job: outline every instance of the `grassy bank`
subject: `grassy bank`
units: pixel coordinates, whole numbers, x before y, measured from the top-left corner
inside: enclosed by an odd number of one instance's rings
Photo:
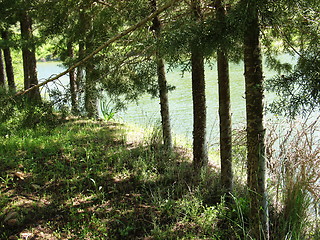
[[[214,183],[213,179],[218,175],[214,172],[203,173],[203,179],[194,180],[188,153],[183,149],[176,148],[172,154],[166,154],[154,141],[146,145],[147,141],[137,142],[126,138],[128,131],[123,125],[83,120],[69,120],[53,128],[40,127],[36,129],[25,129],[10,137],[6,136],[1,138],[2,145],[0,150],[1,166],[1,182],[0,213],[1,217],[0,234],[1,239],[24,239],[28,236],[37,239],[174,239],[179,238],[216,236],[217,232],[216,226],[219,222],[220,216],[226,213],[222,204],[212,205],[220,201],[212,192],[216,187],[209,185]],[[208,181],[209,174],[212,181]]]
[[[196,177],[193,172],[190,150],[177,146],[171,154],[162,149],[159,138],[159,130],[151,131],[147,134],[119,123],[86,120],[82,119],[69,119],[35,127],[8,131],[8,134],[0,136],[0,239],[183,239],[249,239],[247,229],[247,219],[249,208],[244,184],[236,178],[234,203],[230,206],[225,205],[219,189],[219,173],[217,168],[211,166]],[[271,221],[272,239],[277,239],[281,230],[281,221],[285,220],[284,215],[271,209]],[[307,239],[317,239],[316,231],[312,230]],[[237,154],[241,154],[242,148],[238,146]]]

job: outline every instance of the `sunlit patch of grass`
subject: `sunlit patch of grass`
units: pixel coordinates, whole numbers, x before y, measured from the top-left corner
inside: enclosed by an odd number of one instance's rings
[[[194,176],[189,150],[176,146],[172,152],[166,152],[157,138],[157,131],[140,141],[127,140],[126,132],[130,130],[123,125],[85,120],[70,120],[53,128],[37,128],[29,131],[24,130],[2,141],[6,150],[0,150],[0,158],[4,159],[0,176],[1,184],[0,207],[0,238],[7,238],[12,235],[21,236],[25,232],[30,233],[30,238],[42,230],[53,239],[209,239],[218,239],[223,236],[222,219],[229,219],[224,225],[231,226],[232,221],[238,221],[237,215],[224,205],[218,190],[219,174],[216,168],[210,167],[202,172],[200,176]],[[1,221],[10,211],[16,211],[23,216],[18,226],[9,227]],[[237,233],[240,239],[242,234],[238,227],[230,228],[225,234]],[[245,208],[244,204],[239,204],[239,209]],[[22,203],[25,197],[29,202]]]

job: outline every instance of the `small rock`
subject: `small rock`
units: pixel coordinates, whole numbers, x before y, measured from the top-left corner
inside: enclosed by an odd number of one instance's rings
[[[13,235],[11,236],[9,236],[8,240],[18,240],[18,237],[17,237]]]
[[[11,219],[7,221],[6,224],[11,227],[18,226],[19,224],[19,220],[17,219]]]
[[[11,219],[18,219],[20,217],[19,214],[19,213],[12,211],[13,212],[9,212],[6,216],[4,220],[4,222],[6,222]]]
[[[6,216],[4,220],[4,223],[9,226],[11,227],[16,226],[20,224],[20,219],[21,221],[19,213],[12,211],[14,212],[9,212]]]
[[[33,235],[33,234],[29,232],[24,232],[26,233],[22,233],[19,235],[23,238],[21,239],[28,239],[32,237]]]

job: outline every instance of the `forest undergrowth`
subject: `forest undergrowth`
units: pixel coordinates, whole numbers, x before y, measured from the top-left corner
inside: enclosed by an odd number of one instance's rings
[[[137,135],[137,130],[115,122],[93,121],[89,119],[57,117],[58,121],[53,119],[45,123],[30,121],[33,127],[17,125],[26,115],[20,113],[14,118],[20,117],[19,121],[4,122],[1,127],[0,170],[0,239],[191,239],[250,239],[247,232],[249,207],[246,189],[240,174],[236,178],[233,204],[226,204],[219,188],[219,170],[209,167],[196,176],[193,170],[189,149],[177,145],[170,154],[162,148],[158,130],[132,140],[131,136]],[[314,214],[318,219],[309,220],[307,210],[313,204],[320,204],[316,201],[310,202],[310,187],[317,185],[306,184],[306,177],[298,177],[291,185],[289,177],[295,175],[288,170],[298,168],[286,162],[286,176],[280,172],[274,173],[274,177],[278,176],[278,185],[273,184],[270,212],[271,239],[319,239],[319,221],[318,213]],[[234,151],[236,169],[244,169],[243,134],[236,138]],[[311,172],[305,165],[298,164],[305,173]],[[37,119],[44,112],[38,111],[35,115]],[[315,151],[313,157],[319,159]],[[279,155],[278,160],[285,157]],[[295,161],[299,158],[296,154]],[[43,118],[53,115],[49,114]]]

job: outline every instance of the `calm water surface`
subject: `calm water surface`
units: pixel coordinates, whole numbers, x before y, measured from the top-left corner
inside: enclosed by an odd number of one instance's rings
[[[191,76],[191,72],[185,72],[183,75],[179,69],[167,73],[167,80],[170,85],[176,86],[176,89],[169,93],[169,97],[171,120],[172,127],[174,134],[191,140],[193,119],[192,114],[192,103]],[[133,103],[128,106],[127,110],[118,113],[116,117],[118,121],[136,124],[142,127],[151,127],[160,122],[160,107],[158,99],[152,98],[148,95],[143,95],[137,104]],[[219,129],[218,120],[218,95],[217,76],[216,65],[211,67],[207,66],[205,70],[206,82],[207,104],[207,111],[208,139],[211,144],[217,143]],[[231,99],[232,121],[235,126],[240,127],[245,125],[245,92],[244,88],[243,64],[230,64],[231,94]],[[53,62],[47,63],[38,63],[38,74],[40,81],[65,70],[59,63]],[[68,77],[64,76],[59,80],[63,84],[68,84]],[[275,74],[270,71],[265,71],[265,77],[269,78]],[[270,101],[270,97],[267,93],[266,102]],[[50,83],[48,87],[52,87],[55,83]]]

